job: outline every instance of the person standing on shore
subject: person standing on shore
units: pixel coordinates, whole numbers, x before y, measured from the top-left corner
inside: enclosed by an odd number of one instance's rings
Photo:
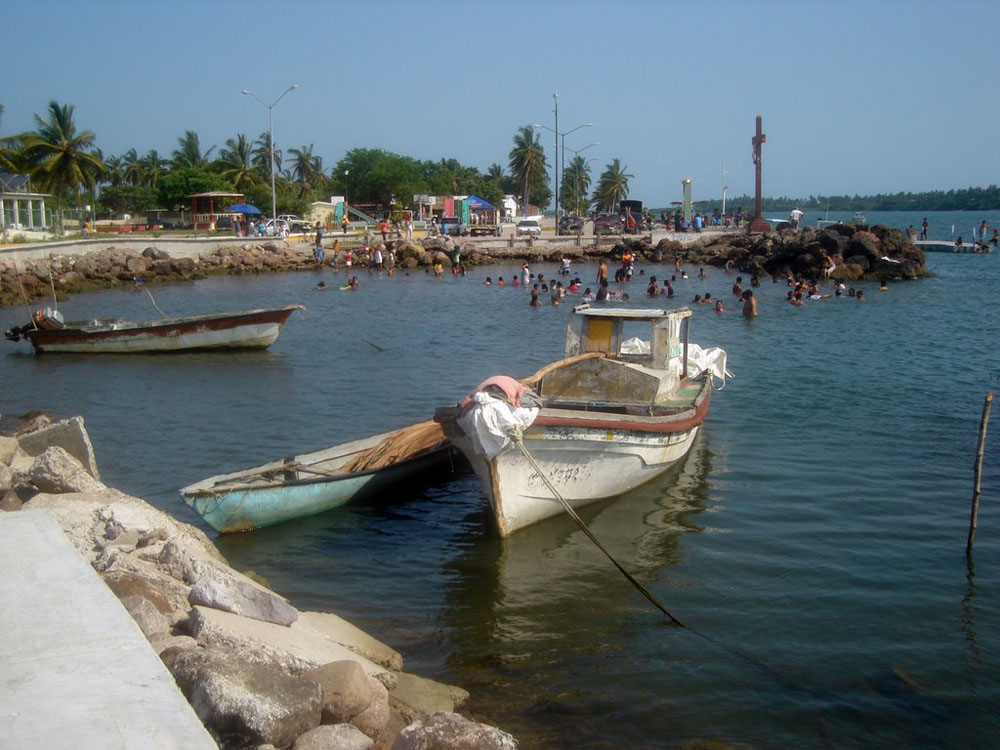
[[[789,218],[789,222],[793,228],[797,228],[804,214],[797,206],[790,213]]]
[[[347,233],[349,221],[347,215],[346,210],[341,219],[341,223],[342,233],[346,235]]]

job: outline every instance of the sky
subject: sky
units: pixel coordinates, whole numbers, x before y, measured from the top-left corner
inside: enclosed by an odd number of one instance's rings
[[[541,124],[565,134],[566,160],[579,148],[596,176],[616,157],[631,175],[629,196],[656,207],[680,199],[682,179],[692,179],[695,200],[721,197],[724,174],[730,196],[754,193],[751,139],[758,113],[764,124],[763,187],[764,196],[858,195],[983,187],[1000,182],[1000,106],[997,45],[1000,11],[998,0],[832,0],[812,2],[714,0],[710,3],[626,0],[611,2],[388,0],[310,2],[93,0],[89,2],[12,2],[3,12],[6,71],[0,84],[0,136],[31,130],[50,100],[73,105],[78,129],[93,131],[105,156],[153,149],[168,157],[186,130],[197,131],[204,149],[242,133],[254,139],[269,128],[267,107],[242,92],[244,88],[270,103],[292,84],[299,86],[273,107],[275,142],[280,149],[312,144],[328,171],[352,148],[378,148],[420,159],[452,158],[485,171],[495,162],[507,167],[514,134],[523,125]],[[556,136],[539,129],[551,166]]]

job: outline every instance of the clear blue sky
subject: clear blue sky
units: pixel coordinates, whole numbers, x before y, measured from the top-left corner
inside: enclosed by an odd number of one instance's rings
[[[756,113],[765,118],[764,195],[865,194],[984,186],[1000,182],[1000,104],[997,55],[1000,3],[995,0],[898,0],[653,2],[387,1],[358,2],[158,2],[97,0],[87,3],[58,1],[11,3],[3,10],[5,65],[0,101],[5,106],[0,135],[27,130],[51,99],[75,105],[78,128],[93,130],[105,155],[154,149],[169,157],[185,129],[197,131],[205,148],[242,133],[254,138],[267,129],[267,110],[240,91],[246,87],[270,102],[293,82],[299,86],[275,107],[275,142],[284,149],[312,143],[328,169],[354,146],[380,148],[422,159],[453,158],[484,170],[494,161],[506,167],[513,136],[520,125],[542,123],[553,128],[552,93],[559,95],[559,131],[593,123],[565,138],[568,149],[601,143],[585,151],[596,176],[616,156],[632,174],[630,196],[658,206],[678,198],[682,178],[692,178],[696,199],[720,196],[724,160],[731,194],[753,193],[750,141]],[[551,161],[552,134],[542,130],[542,140]]]

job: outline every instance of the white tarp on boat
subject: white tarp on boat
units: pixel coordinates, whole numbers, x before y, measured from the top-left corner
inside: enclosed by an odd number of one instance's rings
[[[509,432],[515,428],[524,429],[531,425],[540,410],[534,407],[514,407],[507,400],[494,397],[484,392],[477,392],[472,397],[475,403],[466,413],[458,418],[457,422],[466,435],[475,437],[479,449],[490,461],[510,443]]]
[[[691,343],[688,348],[688,363],[689,377],[695,377],[708,370],[713,378],[719,381],[720,387],[724,386],[727,373],[726,362],[727,354],[723,349],[716,347],[706,349],[697,344]],[[648,355],[650,351],[650,343],[637,337],[633,337],[622,342],[621,349],[621,354],[638,355]],[[679,369],[682,360],[675,360]]]

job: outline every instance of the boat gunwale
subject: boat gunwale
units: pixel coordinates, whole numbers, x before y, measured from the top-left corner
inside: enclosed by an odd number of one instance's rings
[[[185,499],[192,498],[207,497],[246,491],[265,491],[280,487],[299,487],[314,484],[337,482],[376,474],[407,466],[434,454],[446,451],[452,446],[446,438],[440,445],[429,448],[387,466],[375,467],[356,472],[337,474],[328,473],[304,479],[292,479],[266,482],[258,484],[241,484],[229,486],[216,484],[209,487],[192,489],[197,485],[210,481],[216,477],[210,477],[178,490]],[[257,474],[249,475],[256,469],[251,469],[235,473],[240,475],[258,476],[266,471],[280,472],[283,466],[274,462],[273,468],[256,467]],[[340,459],[348,459],[366,449],[359,449],[349,453],[322,460],[324,461]]]

